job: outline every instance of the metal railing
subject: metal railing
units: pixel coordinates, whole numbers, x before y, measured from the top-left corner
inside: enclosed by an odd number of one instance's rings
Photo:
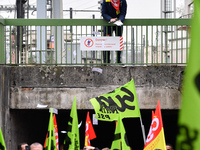
[[[99,50],[82,51],[80,47],[81,44],[80,39],[83,37],[103,37],[103,26],[111,26],[112,30],[115,26],[101,19],[0,19],[0,64],[13,65],[101,65],[105,64],[103,61],[103,51]],[[190,19],[125,19],[123,27],[123,49],[121,54],[122,64],[131,65],[141,65],[174,64],[186,64],[188,61],[190,38]],[[111,60],[110,65],[119,65],[116,61],[116,51],[111,51],[110,60]]]

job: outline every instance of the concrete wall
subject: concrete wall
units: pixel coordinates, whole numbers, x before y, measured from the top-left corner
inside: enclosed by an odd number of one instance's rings
[[[127,83],[133,78],[135,83],[140,109],[154,109],[158,99],[161,101],[161,107],[164,109],[176,109],[180,108],[180,98],[181,94],[179,90],[181,82],[183,67],[171,66],[138,66],[132,67],[110,66],[99,67],[104,71],[101,73],[92,71],[92,67],[55,67],[10,67],[11,79],[11,90],[10,109],[36,109],[37,104],[41,104],[60,109],[71,109],[72,103],[75,95],[77,99],[77,109],[94,109],[89,101],[89,100],[95,97],[109,92]]]
[[[25,123],[26,121],[24,117],[30,117],[25,115],[27,110],[40,110],[36,106],[39,104],[48,105],[48,108],[53,107],[60,110],[71,109],[72,103],[75,95],[77,99],[77,108],[80,109],[94,109],[89,101],[89,100],[95,97],[109,92],[127,83],[133,78],[135,83],[136,91],[139,103],[140,109],[155,109],[158,99],[160,100],[162,109],[173,109],[175,110],[180,108],[181,86],[184,67],[178,66],[129,66],[125,67],[119,66],[98,66],[104,71],[101,73],[92,71],[93,67],[79,66],[62,67],[58,66],[29,66],[31,67],[23,66],[0,66],[0,124],[6,141],[7,149],[12,149],[17,146],[18,143],[31,136],[31,132],[25,127],[30,125],[30,123]]]
[[[0,66],[0,71],[0,125],[4,138],[5,139],[9,139],[5,141],[6,143],[6,145],[10,145],[11,141],[11,135],[10,128],[11,130],[10,113],[10,109],[9,105],[10,99],[10,76],[9,72],[10,72],[9,68]],[[7,149],[9,149],[8,146]]]

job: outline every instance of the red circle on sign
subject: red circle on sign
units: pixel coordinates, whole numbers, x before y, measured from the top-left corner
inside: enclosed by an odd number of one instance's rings
[[[89,38],[85,40],[84,43],[86,47],[92,47],[94,43],[92,39]]]

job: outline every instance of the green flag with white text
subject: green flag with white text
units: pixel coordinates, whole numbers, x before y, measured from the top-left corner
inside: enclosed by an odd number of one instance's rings
[[[6,146],[5,143],[1,129],[0,127],[0,150],[6,150]]]
[[[67,133],[67,134],[66,138],[64,142],[64,146],[63,150],[80,150],[80,146],[79,133],[78,122],[78,118],[76,104],[76,98],[75,96],[74,100],[70,114],[70,118],[68,122]]]
[[[184,79],[183,84],[183,90],[181,108],[179,114],[178,127],[179,125],[179,132],[177,136],[176,146],[176,150],[200,150],[200,41],[200,0],[194,0],[194,15],[192,19],[191,34],[191,42],[189,56],[189,61],[187,66],[186,66]]]
[[[92,104],[95,110],[96,115],[95,116],[98,120],[107,121],[113,121],[118,119],[119,114],[121,115],[122,119],[124,118],[141,117],[140,112],[138,101],[137,97],[134,83],[133,78],[131,81],[120,87],[109,93],[91,99],[90,101]]]
[[[112,143],[111,150],[130,150],[130,147],[129,146],[127,137],[125,129],[122,121],[120,116],[119,115],[117,122],[117,126],[116,126],[114,139]]]

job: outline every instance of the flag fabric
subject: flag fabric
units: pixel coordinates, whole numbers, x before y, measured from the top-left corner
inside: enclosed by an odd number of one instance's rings
[[[56,150],[59,150],[59,144],[58,131],[56,117],[54,113],[53,118],[53,122],[55,135],[56,145]],[[46,148],[47,140],[48,136],[48,132],[47,131],[46,140],[45,138],[44,148]]]
[[[6,150],[6,147],[4,139],[1,128],[0,129],[0,150]]]
[[[91,140],[95,138],[96,138],[96,133],[95,135],[94,129],[92,125],[92,123],[89,115],[89,111],[88,110],[87,114],[85,128],[85,146],[91,146],[90,141]]]
[[[56,146],[56,142],[54,129],[53,118],[53,108],[51,108],[50,119],[49,120],[48,131],[44,147],[45,149],[46,150],[57,150]]]
[[[109,93],[99,96],[95,98],[90,99],[90,101],[92,104],[95,110],[95,116],[98,120],[107,121],[113,121],[118,119],[119,114],[120,114],[122,119],[124,118],[137,117],[141,117],[140,112],[138,101],[137,97],[134,83],[133,78],[131,81],[120,87]]]
[[[53,118],[54,129],[55,135],[56,145],[56,149],[59,150],[59,143],[58,130],[56,118],[55,114],[54,113]]]
[[[179,132],[177,136],[176,144],[176,148],[177,150],[186,149],[199,150],[200,148],[200,68],[199,63],[200,65],[200,41],[199,43],[200,35],[200,0],[194,0],[194,12],[192,20],[191,29],[191,42],[189,54],[189,61],[186,67],[185,72],[183,83],[183,91],[182,95],[181,108],[179,112],[178,124],[179,128]]]
[[[117,126],[116,126],[114,139],[111,146],[111,150],[130,150],[129,143],[128,145],[128,140],[126,134],[126,132],[121,118],[119,115],[117,122]]]
[[[64,146],[63,150],[80,150],[80,144],[79,133],[78,122],[78,118],[76,104],[76,98],[75,96],[74,100],[70,114],[70,118],[68,122],[67,133],[66,139],[64,141]]]
[[[148,135],[146,141],[144,148],[144,150],[152,150],[157,149],[166,150],[166,145],[164,133],[162,118],[160,106],[160,104],[159,99],[157,105],[155,112],[155,114],[152,110],[152,121]]]

